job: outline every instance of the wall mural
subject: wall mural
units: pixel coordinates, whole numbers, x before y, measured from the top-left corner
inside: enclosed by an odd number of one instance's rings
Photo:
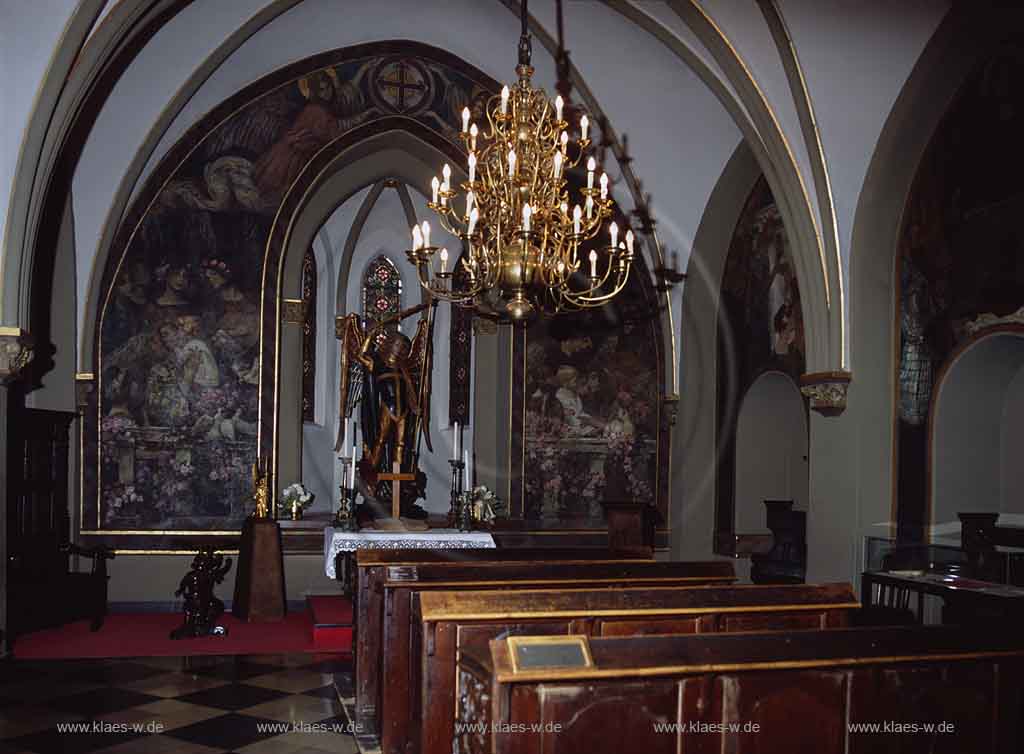
[[[82,529],[149,531],[236,530],[251,506],[250,466],[256,460],[261,381],[260,342],[272,332],[260,323],[262,263],[272,223],[283,196],[318,152],[347,132],[383,117],[407,117],[456,144],[462,107],[478,108],[490,93],[452,58],[436,50],[443,63],[424,54],[433,49],[410,43],[383,43],[324,55],[294,65],[250,87],[195,126],[172,151],[147,186],[120,233],[124,252],[113,251],[105,279],[106,299],[97,325],[99,395],[88,414],[86,453],[99,454],[98,478],[86,477]]]
[[[525,519],[543,528],[605,528],[602,500],[644,500],[659,510],[662,526],[667,526],[667,462],[658,464],[659,454],[667,459],[667,429],[659,416],[663,389],[660,312],[654,305],[646,271],[638,254],[626,289],[604,307],[535,321],[524,331],[515,332],[512,385],[523,394],[513,396],[512,458],[523,460],[513,468],[511,497],[513,509],[520,508]]]
[[[928,422],[937,375],[957,349],[994,327],[1024,324],[1024,235],[1020,222],[1024,207],[1020,178],[1024,173],[1024,152],[1019,143],[1024,130],[1024,44],[1020,40],[1002,46],[966,80],[932,137],[916,173],[906,208],[897,262],[899,286],[898,329],[900,334],[896,410],[898,449],[897,513],[899,537],[919,540],[928,521]]]
[[[718,324],[718,406],[717,435],[721,450],[717,478],[716,532],[730,535],[734,531],[735,445],[739,405],[743,395],[760,375],[769,370],[785,372],[796,382],[805,371],[805,342],[801,300],[788,240],[779,210],[763,174],[757,180],[742,210],[730,243],[722,280]]]

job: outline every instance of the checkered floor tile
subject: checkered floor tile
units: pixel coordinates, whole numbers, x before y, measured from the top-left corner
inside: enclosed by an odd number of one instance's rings
[[[319,752],[356,753],[356,743],[348,730],[339,695],[351,689],[351,656],[319,654],[235,657],[141,658],[130,660],[0,661],[0,753],[137,754],[315,754]]]

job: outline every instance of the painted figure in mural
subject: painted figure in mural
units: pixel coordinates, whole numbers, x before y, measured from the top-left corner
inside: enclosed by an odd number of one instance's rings
[[[363,96],[350,82],[340,83],[335,68],[326,68],[300,80],[297,85],[306,102],[289,129],[254,165],[253,177],[264,198],[281,195],[291,184],[315,153],[354,124],[354,120],[350,117],[363,109]]]
[[[362,495],[374,507],[376,500],[390,497],[377,479],[380,472],[391,472],[396,462],[402,473],[417,474],[416,484],[402,486],[402,516],[424,518],[427,514],[414,503],[425,494],[425,476],[418,468],[418,440],[421,433],[431,451],[429,423],[432,358],[433,314],[437,302],[429,302],[404,310],[364,331],[357,314],[351,314],[343,319],[339,328],[341,344],[338,451],[344,447],[347,422],[358,402],[361,406],[362,456],[358,468]],[[430,312],[419,323],[412,339],[397,331],[379,338],[385,328],[426,309]]]
[[[900,316],[901,338],[901,349],[899,367],[899,397],[898,412],[901,419],[909,424],[916,426],[923,425],[927,419],[934,380],[932,355],[926,336],[926,331],[935,313],[935,308],[928,291],[928,281],[914,265],[909,257],[904,257],[901,269],[901,311]]]

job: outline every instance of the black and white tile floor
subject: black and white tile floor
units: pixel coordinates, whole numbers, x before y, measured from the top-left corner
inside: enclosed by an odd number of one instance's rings
[[[349,655],[306,654],[233,657],[149,658],[122,660],[27,661],[7,660],[0,663],[0,754],[30,752],[34,754],[227,754],[318,754],[325,752],[348,754],[358,751],[342,707],[342,697],[351,697],[351,660]]]

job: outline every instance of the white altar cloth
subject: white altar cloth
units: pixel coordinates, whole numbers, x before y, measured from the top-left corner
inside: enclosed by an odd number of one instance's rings
[[[325,532],[324,547],[325,571],[328,577],[336,579],[335,563],[338,553],[355,551],[361,549],[491,549],[497,547],[492,537],[488,532],[462,532],[455,529],[436,529],[414,532],[357,531],[348,532],[326,527]]]

